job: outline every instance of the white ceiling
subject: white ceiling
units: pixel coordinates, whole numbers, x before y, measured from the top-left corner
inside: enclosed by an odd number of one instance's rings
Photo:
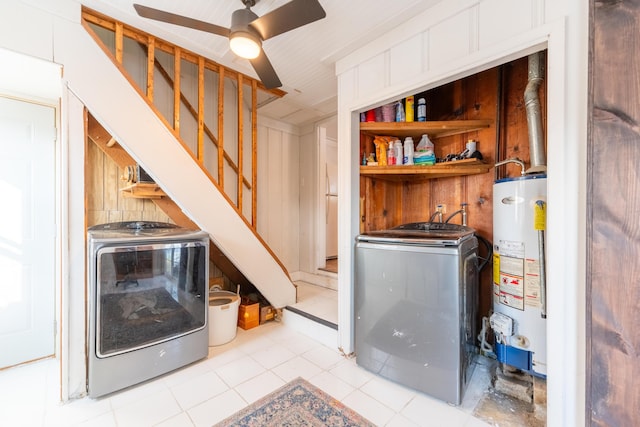
[[[323,19],[275,37],[264,42],[263,47],[283,84],[282,89],[288,93],[285,97],[260,108],[260,114],[296,125],[303,125],[321,120],[336,113],[337,81],[335,74],[336,61],[395,27],[400,26],[410,18],[443,0],[319,0],[328,15]],[[207,57],[214,61],[251,76],[257,77],[248,61],[237,57],[230,52],[226,38],[208,33],[142,18],[137,15],[132,4],[137,3],[230,28],[232,11],[245,7],[241,0],[90,0],[81,0],[81,4]],[[291,0],[259,0],[252,9],[259,17]]]

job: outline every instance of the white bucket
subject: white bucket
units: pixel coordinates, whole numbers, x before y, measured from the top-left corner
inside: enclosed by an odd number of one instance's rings
[[[238,308],[240,304],[240,298],[237,294],[227,291],[212,291],[209,296],[209,346],[215,346],[225,344],[236,338],[237,328]]]

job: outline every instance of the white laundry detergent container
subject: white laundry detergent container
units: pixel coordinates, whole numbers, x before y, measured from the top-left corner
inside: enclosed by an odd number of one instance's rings
[[[240,299],[239,295],[229,291],[220,290],[220,287],[213,287],[209,294],[209,346],[218,346],[232,341],[236,336],[237,330],[238,308],[240,304]]]

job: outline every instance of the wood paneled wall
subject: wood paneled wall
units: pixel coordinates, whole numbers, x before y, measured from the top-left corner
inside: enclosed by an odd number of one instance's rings
[[[591,96],[587,172],[588,187],[587,216],[587,351],[586,418],[590,426],[640,426],[640,243],[640,58],[637,53],[640,48],[640,2],[605,2],[591,1],[590,92]]]
[[[528,165],[529,161],[528,129],[524,97],[528,74],[528,58],[524,57],[517,60],[437,88],[416,96],[425,96],[428,107],[427,120],[467,120],[490,119],[494,122],[490,128],[463,134],[433,139],[437,158],[444,157],[448,154],[462,152],[468,139],[475,139],[485,162],[492,164],[499,160],[517,156]],[[410,222],[427,221],[435,210],[438,203],[446,205],[445,219],[460,208],[461,203],[467,202],[468,225],[476,230],[478,234],[489,241],[493,241],[493,186],[495,174],[493,169],[485,174],[417,181],[395,182],[369,178],[361,178],[361,196],[366,198],[365,231],[384,229]],[[482,272],[480,282],[480,315],[486,316],[492,306],[492,272],[490,263]],[[498,168],[499,177],[520,176],[520,168],[515,165],[506,165]],[[544,129],[546,129],[546,82],[539,89]],[[458,215],[450,221],[459,224],[462,218]],[[485,253],[481,245],[481,256]]]
[[[122,169],[99,149],[95,144],[88,140],[87,145],[86,169],[88,185],[86,189],[87,207],[87,225],[91,226],[104,223],[124,221],[138,221],[136,220],[167,222],[172,223],[171,219],[149,199],[125,198],[119,189],[126,186],[126,182],[121,180],[123,173]]]

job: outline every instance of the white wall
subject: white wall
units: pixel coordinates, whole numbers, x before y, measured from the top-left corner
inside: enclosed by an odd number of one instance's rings
[[[269,118],[259,117],[258,124],[258,220],[258,232],[278,257],[290,273],[298,271],[300,267],[299,244],[299,225],[300,221],[299,210],[300,188],[300,140],[298,128]]]
[[[83,111],[85,105],[138,162],[141,158],[162,187],[202,229],[208,231],[221,249],[263,293],[275,305],[279,307],[295,302],[295,290],[280,267],[204,174],[173,138],[170,133],[92,40],[80,25],[80,4],[72,0],[54,0],[46,2],[27,0],[0,4],[0,47],[52,62],[57,62],[63,66],[63,74],[58,82],[67,86],[61,92],[61,181],[59,187],[62,199],[60,233],[61,245],[62,304],[59,315],[63,322],[61,355],[63,359],[62,399],[85,394],[86,367],[85,362],[85,274],[84,157],[83,153],[85,141]],[[297,231],[297,210],[286,209],[281,221],[293,223],[293,228]],[[289,184],[297,181],[297,168],[292,172],[286,169]],[[294,148],[287,151],[296,161],[286,159],[285,164],[296,164],[297,154]],[[292,194],[295,208],[297,195],[295,189],[284,193],[287,197]],[[291,247],[283,243],[283,250],[296,252],[297,242]],[[285,255],[294,266],[297,262],[295,256]],[[294,146],[287,135],[281,139]]]
[[[341,60],[337,64],[339,94],[338,107],[338,139],[352,144],[342,144],[339,149],[339,327],[340,345],[346,353],[353,350],[353,243],[358,231],[358,200],[359,196],[358,163],[358,113],[398,98],[444,84],[547,47],[549,64],[547,141],[548,145],[548,302],[548,346],[550,353],[548,371],[548,426],[584,425],[584,356],[585,352],[584,277],[585,184],[586,156],[584,141],[586,137],[588,9],[586,3],[575,0],[464,0],[441,3]]]

